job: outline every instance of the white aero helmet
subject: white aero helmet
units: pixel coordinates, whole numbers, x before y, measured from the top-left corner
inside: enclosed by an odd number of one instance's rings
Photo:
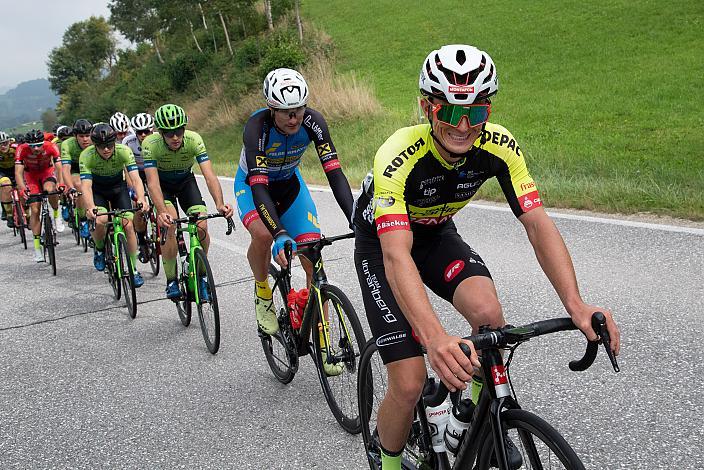
[[[8,134],[2,131],[0,131],[0,142],[5,142],[10,140],[10,138]]]
[[[432,51],[426,58],[420,71],[419,86],[421,93],[442,99],[452,104],[463,105],[469,105],[493,95],[498,91],[498,80],[495,66],[490,56],[486,53],[472,46],[464,45],[446,45],[437,50]]]
[[[124,114],[120,112],[116,112],[116,113],[112,115],[109,122],[111,127],[117,132],[128,132],[130,124],[129,118]]]
[[[292,109],[306,105],[308,98],[308,88],[305,80],[301,74],[294,70],[286,68],[278,68],[268,73],[263,83],[263,93],[268,105],[273,108],[280,109]]]
[[[150,114],[146,113],[140,113],[136,115],[131,119],[131,125],[134,130],[152,130],[154,127],[154,118]]]

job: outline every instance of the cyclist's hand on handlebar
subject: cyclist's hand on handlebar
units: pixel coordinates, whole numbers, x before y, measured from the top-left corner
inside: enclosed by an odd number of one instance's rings
[[[427,342],[426,347],[428,358],[431,366],[438,375],[441,381],[447,386],[450,391],[463,390],[467,387],[466,383],[471,379],[474,369],[480,367],[480,363],[473,345],[471,341],[464,340],[456,336],[451,336],[446,334],[442,334],[435,337]],[[471,358],[467,357],[459,346],[460,341],[465,343],[471,348]]]
[[[163,212],[158,214],[158,224],[162,227],[168,228],[168,227],[172,225],[173,221],[171,215],[166,212]]]
[[[234,209],[228,204],[224,204],[224,205],[217,207],[218,212],[224,215],[225,218],[230,218],[232,217],[234,213]]]
[[[148,212],[150,208],[150,207],[146,198],[142,198],[137,201],[138,204],[141,204],[141,209],[139,209],[143,212]]]
[[[611,311],[595,306],[582,303],[580,308],[570,313],[574,323],[585,335],[589,341],[596,341],[598,338],[592,327],[591,321],[593,313],[599,311],[603,313],[605,317],[607,330],[609,334],[611,343],[611,350],[617,357],[620,352],[620,331],[614,320]]]
[[[86,211],[86,215],[88,219],[92,220],[96,220],[97,216],[97,207],[93,207]]]
[[[284,246],[286,241],[290,241],[292,245],[292,251],[295,256],[296,249],[296,243],[289,235],[285,233],[281,233],[275,238],[272,248],[272,256],[276,262],[276,263],[285,268],[288,264],[284,251]]]

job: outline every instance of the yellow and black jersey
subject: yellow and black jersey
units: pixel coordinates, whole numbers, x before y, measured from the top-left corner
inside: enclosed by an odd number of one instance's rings
[[[355,208],[355,225],[361,230],[378,234],[393,230],[410,230],[414,224],[430,226],[442,224],[449,220],[472,199],[481,185],[491,177],[496,177],[513,212],[517,217],[543,204],[535,184],[527,169],[521,149],[509,131],[497,124],[487,123],[483,133],[468,153],[456,163],[452,164],[443,159],[436,148],[429,124],[420,125],[399,129],[377,151],[374,160],[372,181],[366,181]]]

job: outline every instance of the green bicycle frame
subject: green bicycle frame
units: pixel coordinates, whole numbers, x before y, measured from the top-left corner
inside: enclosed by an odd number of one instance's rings
[[[187,288],[189,292],[193,292],[195,296],[195,300],[196,304],[200,304],[199,290],[197,286],[195,268],[195,254],[197,250],[203,250],[198,234],[198,224],[189,222],[186,228],[178,228],[177,230],[182,233],[188,233],[189,237],[189,246],[187,255],[188,265]]]
[[[126,217],[120,214],[111,216],[110,224],[111,222],[113,229],[112,239],[111,242],[113,245],[113,252],[115,257],[119,253],[118,249],[118,238],[120,234],[125,235],[125,240],[127,240],[126,233],[122,224],[122,219],[125,219]],[[123,276],[121,263],[117,262],[115,264],[117,268],[117,275],[119,279]],[[136,266],[133,265],[131,257],[128,254],[127,258],[128,262],[132,265],[133,270],[136,271]],[[100,213],[97,215],[100,216]]]

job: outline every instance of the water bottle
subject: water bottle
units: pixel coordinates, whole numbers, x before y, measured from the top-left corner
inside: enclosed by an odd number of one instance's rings
[[[432,407],[428,406],[425,407],[426,416],[431,433],[431,441],[434,451],[437,453],[445,452],[446,450],[444,439],[445,430],[451,415],[451,405],[447,398],[444,402],[437,406]]]
[[[302,289],[297,292],[292,288],[287,295],[287,301],[291,324],[294,329],[301,329],[303,312],[308,299],[308,289]]]
[[[444,435],[444,442],[447,450],[453,454],[456,454],[469,426],[474,412],[474,405],[470,398],[458,400],[457,405],[452,407],[452,411],[447,424]]]

